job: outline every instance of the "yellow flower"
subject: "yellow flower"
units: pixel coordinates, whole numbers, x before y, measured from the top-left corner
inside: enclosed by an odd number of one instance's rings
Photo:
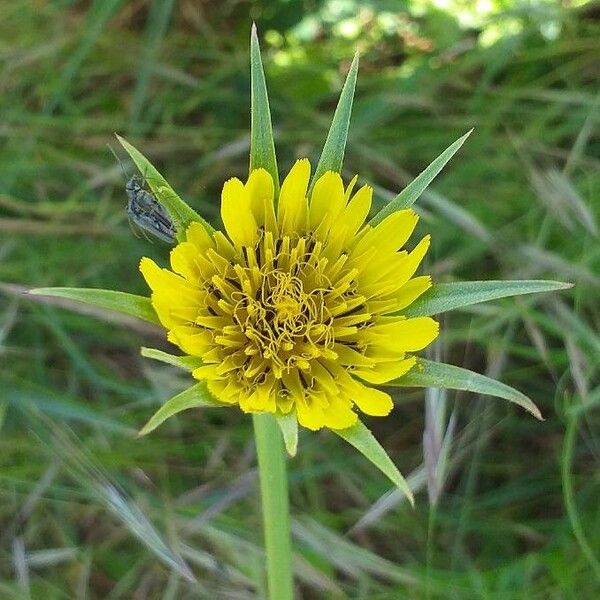
[[[187,239],[171,250],[171,270],[159,268],[152,260],[143,257],[140,268],[152,292],[152,304],[171,341],[189,355],[201,358],[203,364],[192,372],[195,379],[206,381],[209,391],[222,403],[237,404],[244,412],[295,413],[300,424],[309,429],[346,429],[358,421],[355,407],[367,415],[386,416],[394,406],[388,394],[374,387],[406,374],[416,363],[410,353],[422,350],[438,336],[438,324],[429,317],[406,318],[401,312],[432,285],[429,276],[413,277],[428,248],[430,239],[427,235],[409,252],[402,250],[419,220],[412,209],[396,211],[374,227],[364,223],[372,202],[372,189],[366,185],[353,194],[356,176],[345,189],[339,173],[328,172],[318,179],[309,195],[310,164],[307,159],[298,160],[285,179],[275,205],[273,179],[263,168],[252,171],[246,184],[235,178],[226,181],[222,191],[221,214],[226,232],[209,233],[202,223],[192,223],[187,230]]]

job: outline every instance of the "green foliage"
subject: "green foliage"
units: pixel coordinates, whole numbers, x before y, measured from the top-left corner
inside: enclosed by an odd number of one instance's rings
[[[462,131],[476,130],[414,205],[421,215],[418,233],[433,233],[427,268],[436,287],[459,280],[558,280],[574,282],[572,290],[477,305],[444,316],[435,360],[464,366],[516,388],[537,403],[546,419],[542,424],[507,403],[433,388],[393,388],[398,405],[387,419],[370,419],[368,425],[415,491],[416,508],[362,457],[329,433],[301,436],[301,452],[288,461],[298,595],[319,598],[429,598],[433,600],[596,599],[599,582],[595,567],[600,556],[598,506],[600,271],[597,137],[599,24],[590,3],[568,11],[559,2],[489,3],[491,14],[470,13],[466,2],[443,11],[420,2],[392,6],[350,2],[252,3],[252,18],[257,19],[281,173],[299,156],[317,162],[353,55],[358,48],[362,63],[344,159],[344,176],[376,182],[374,214],[392,200]],[[2,143],[0,153],[0,406],[5,406],[0,439],[0,598],[205,598],[265,596],[250,420],[238,410],[189,410],[141,440],[134,434],[163,401],[190,385],[190,373],[139,357],[140,344],[177,352],[150,328],[136,331],[61,309],[6,285],[87,287],[148,294],[136,267],[143,254],[165,263],[165,247],[134,236],[127,223],[123,175],[105,145],[125,131],[198,214],[217,227],[220,188],[227,177],[246,175],[249,141],[248,4],[204,2],[202,14],[171,2],[16,2],[2,12]],[[449,449],[434,517],[430,515],[425,489],[438,485],[436,464],[423,462],[424,429],[445,437],[429,436],[434,459]],[[46,435],[27,406],[73,434],[70,445]],[[176,548],[198,581],[186,581]],[[447,408],[429,414],[423,404]]]
[[[368,428],[359,420],[356,424],[349,428],[341,430],[334,430],[335,433],[350,444],[366,457],[367,459],[389,478],[408,499],[414,507],[414,500],[412,492],[406,481],[383,448],[376,439]]]
[[[274,144],[269,101],[256,28],[254,24],[251,31],[250,52],[251,88],[251,133],[250,156],[250,171],[260,168],[264,168],[269,173],[273,179],[276,195],[279,189],[279,176]]]
[[[540,411],[530,399],[520,392],[496,380],[460,367],[426,360],[418,357],[416,366],[404,377],[388,382],[388,386],[409,387],[413,386],[443,388],[466,391],[503,398],[522,407],[537,418],[543,420]]]
[[[143,347],[141,350],[141,355],[146,358],[150,358],[179,368],[186,371],[190,372],[202,365],[202,362],[200,358],[192,356],[176,356],[157,349]]]
[[[405,209],[411,207],[452,157],[460,148],[472,132],[472,129],[452,144],[430,164],[393,199],[371,219],[370,224],[374,226],[381,222],[388,216],[398,210]]]
[[[359,59],[358,54],[355,54],[344,84],[321,155],[311,182],[318,180],[327,171],[341,172],[348,134],[358,71]]]
[[[534,293],[562,290],[573,287],[569,284],[552,281],[521,280],[515,281],[472,281],[435,284],[404,311],[407,316],[427,316],[446,312],[468,306],[502,298]]]
[[[28,292],[33,295],[58,297],[93,305],[101,308],[135,317],[153,323],[158,324],[159,320],[150,302],[150,298],[119,291],[96,289],[76,288],[57,287],[53,288],[36,288]]]
[[[205,407],[214,408],[226,406],[227,405],[218,402],[211,396],[206,387],[206,383],[198,383],[188,388],[165,402],[165,404],[156,412],[140,431],[139,435],[146,435],[153,431],[169,418],[180,412],[192,408]]]
[[[275,415],[276,419],[281,431],[288,454],[292,457],[296,455],[298,444],[298,423],[296,415],[293,413],[289,413],[286,415]]]

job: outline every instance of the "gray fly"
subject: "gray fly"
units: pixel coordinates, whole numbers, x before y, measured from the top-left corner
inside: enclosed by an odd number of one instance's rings
[[[130,220],[143,231],[147,232],[168,243],[174,243],[176,235],[176,231],[173,223],[167,211],[156,199],[154,195],[143,187],[142,180],[135,175],[128,178],[127,174],[120,159],[112,147],[108,145],[111,152],[116,158],[127,181],[125,188],[128,200],[126,210]]]
[[[127,208],[127,214],[134,223],[143,230],[168,243],[173,243],[175,240],[176,231],[173,223],[164,207],[158,202],[153,194],[142,187],[137,176],[132,176],[127,182],[125,187],[128,199]]]

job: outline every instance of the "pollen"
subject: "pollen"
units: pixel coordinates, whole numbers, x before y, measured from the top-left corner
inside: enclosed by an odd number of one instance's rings
[[[224,183],[220,209],[226,232],[208,233],[200,223],[190,225],[186,238],[171,253],[171,269],[160,269],[150,258],[141,261],[141,270],[152,291],[152,303],[171,340],[189,355],[201,358],[203,364],[192,373],[198,380],[206,380],[211,393],[221,402],[238,406],[245,412],[295,413],[301,425],[314,430],[325,426],[338,430],[353,425],[358,418],[357,411],[376,416],[388,415],[393,405],[389,395],[375,387],[406,374],[415,364],[413,353],[426,347],[438,335],[438,324],[428,317],[406,318],[401,312],[432,285],[429,276],[413,277],[427,250],[430,238],[425,237],[409,252],[403,249],[417,224],[417,215],[411,210],[398,211],[374,227],[364,223],[371,207],[372,189],[365,185],[353,195],[356,178],[345,188],[339,175],[330,171],[317,180],[309,195],[310,163],[305,159],[298,161],[283,182],[276,209],[272,178],[262,168],[252,172],[246,184],[235,178]]]

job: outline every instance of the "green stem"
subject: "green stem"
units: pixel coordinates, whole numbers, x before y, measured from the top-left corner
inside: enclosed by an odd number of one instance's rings
[[[293,600],[293,583],[289,517],[289,506],[285,450],[282,437],[275,419],[272,414],[253,414],[254,430],[258,461],[266,552],[269,599],[274,600]]]

